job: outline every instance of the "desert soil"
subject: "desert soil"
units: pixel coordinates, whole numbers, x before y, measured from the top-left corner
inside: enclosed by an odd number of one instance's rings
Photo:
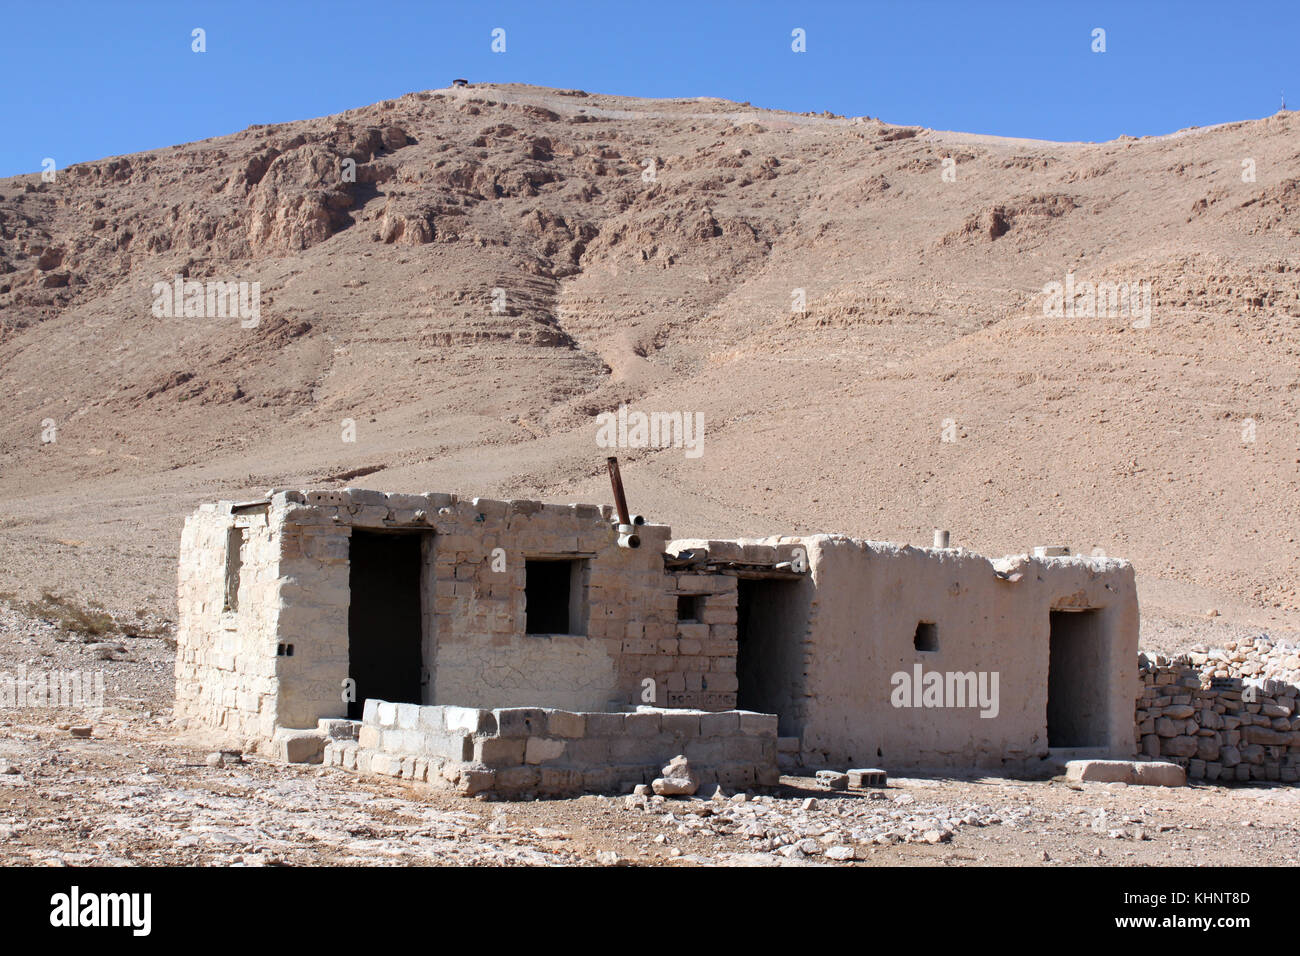
[[[284,764],[252,755],[215,767],[208,764],[209,749],[176,734],[170,720],[172,650],[166,637],[121,638],[111,660],[101,660],[85,641],[47,623],[7,611],[0,615],[0,672],[102,668],[106,674],[106,706],[101,713],[27,708],[0,711],[0,865],[860,865],[1283,865],[1300,863],[1300,789],[1278,785],[1195,786],[1171,789],[943,775],[892,779],[885,790],[839,794],[821,789],[812,777],[784,776],[780,787],[747,794],[648,801],[616,795],[524,802],[486,802],[416,785],[356,775],[340,769]],[[91,738],[73,738],[71,727],[93,726]]]

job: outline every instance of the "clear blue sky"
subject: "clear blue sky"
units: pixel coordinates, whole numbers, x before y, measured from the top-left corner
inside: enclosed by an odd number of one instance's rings
[[[418,90],[445,86],[455,77],[655,97],[710,95],[795,111],[830,111],[936,128],[1061,140],[1102,140],[1271,115],[1284,89],[1300,107],[1300,0],[1229,2],[977,2],[724,2],[660,0],[465,2],[296,2],[289,0],[194,2],[4,0],[0,7],[0,120],[0,177],[38,170],[47,155],[61,168],[73,163],[231,133],[248,126],[325,115]],[[207,53],[191,52],[191,29],[206,29]],[[791,52],[791,30],[806,30],[807,53]],[[491,30],[506,29],[506,53],[491,52]],[[1106,29],[1106,53],[1092,53],[1092,30]]]

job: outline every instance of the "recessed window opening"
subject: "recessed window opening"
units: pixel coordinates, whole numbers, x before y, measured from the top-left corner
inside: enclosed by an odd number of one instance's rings
[[[240,582],[243,558],[243,548],[246,542],[247,528],[233,527],[228,530],[225,567],[225,581],[223,611],[237,611]]]
[[[914,636],[914,645],[916,650],[920,652],[937,652],[939,648],[937,630],[937,625],[932,622],[920,621],[917,625]]]
[[[586,560],[566,558],[536,558],[525,560],[525,634],[553,634],[584,635],[586,631]]]
[[[699,622],[702,616],[703,604],[703,599],[701,595],[689,594],[684,594],[677,597],[677,621],[682,622]]]

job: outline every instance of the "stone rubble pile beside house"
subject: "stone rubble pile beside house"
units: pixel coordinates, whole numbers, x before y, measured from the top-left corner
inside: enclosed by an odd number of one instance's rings
[[[809,798],[798,801],[740,792],[729,797],[719,788],[707,799],[679,799],[648,793],[638,787],[638,792],[622,798],[625,811],[653,815],[674,826],[678,835],[706,834],[733,835],[748,839],[752,851],[797,860],[819,858],[833,862],[870,859],[875,849],[896,844],[938,844],[951,842],[961,830],[1005,825],[1013,828],[1022,826],[1036,814],[1030,807],[999,807],[977,804],[920,803],[912,793],[875,791],[868,797]],[[655,843],[671,843],[671,836],[655,836]],[[1120,830],[1115,838],[1129,836]]]
[[[1139,657],[1140,692],[1135,713],[1135,739],[1140,758],[1168,760],[1185,768],[1189,779],[1211,781],[1277,781],[1295,784],[1300,778],[1300,715],[1296,715],[1300,691],[1300,649],[1262,636],[1212,648],[1201,647],[1171,659],[1160,655]]]

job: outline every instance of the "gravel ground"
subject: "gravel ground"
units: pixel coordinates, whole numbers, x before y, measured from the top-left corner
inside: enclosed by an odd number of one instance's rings
[[[63,709],[7,708],[0,710],[0,865],[395,865],[406,864],[499,865],[1147,865],[1296,864],[1300,859],[1300,789],[1273,785],[1199,786],[1175,790],[950,776],[895,778],[886,790],[847,794],[822,791],[811,778],[788,776],[771,791],[682,799],[599,796],[521,803],[487,802],[394,781],[361,778],[339,769],[283,765],[251,755],[239,763],[210,767],[206,750],[175,735],[170,716],[173,653],[168,635],[87,639],[11,609],[0,612],[0,672],[88,669],[104,673],[105,699],[102,713]],[[93,726],[89,739],[73,737],[73,727]],[[125,650],[95,649],[107,642]]]

